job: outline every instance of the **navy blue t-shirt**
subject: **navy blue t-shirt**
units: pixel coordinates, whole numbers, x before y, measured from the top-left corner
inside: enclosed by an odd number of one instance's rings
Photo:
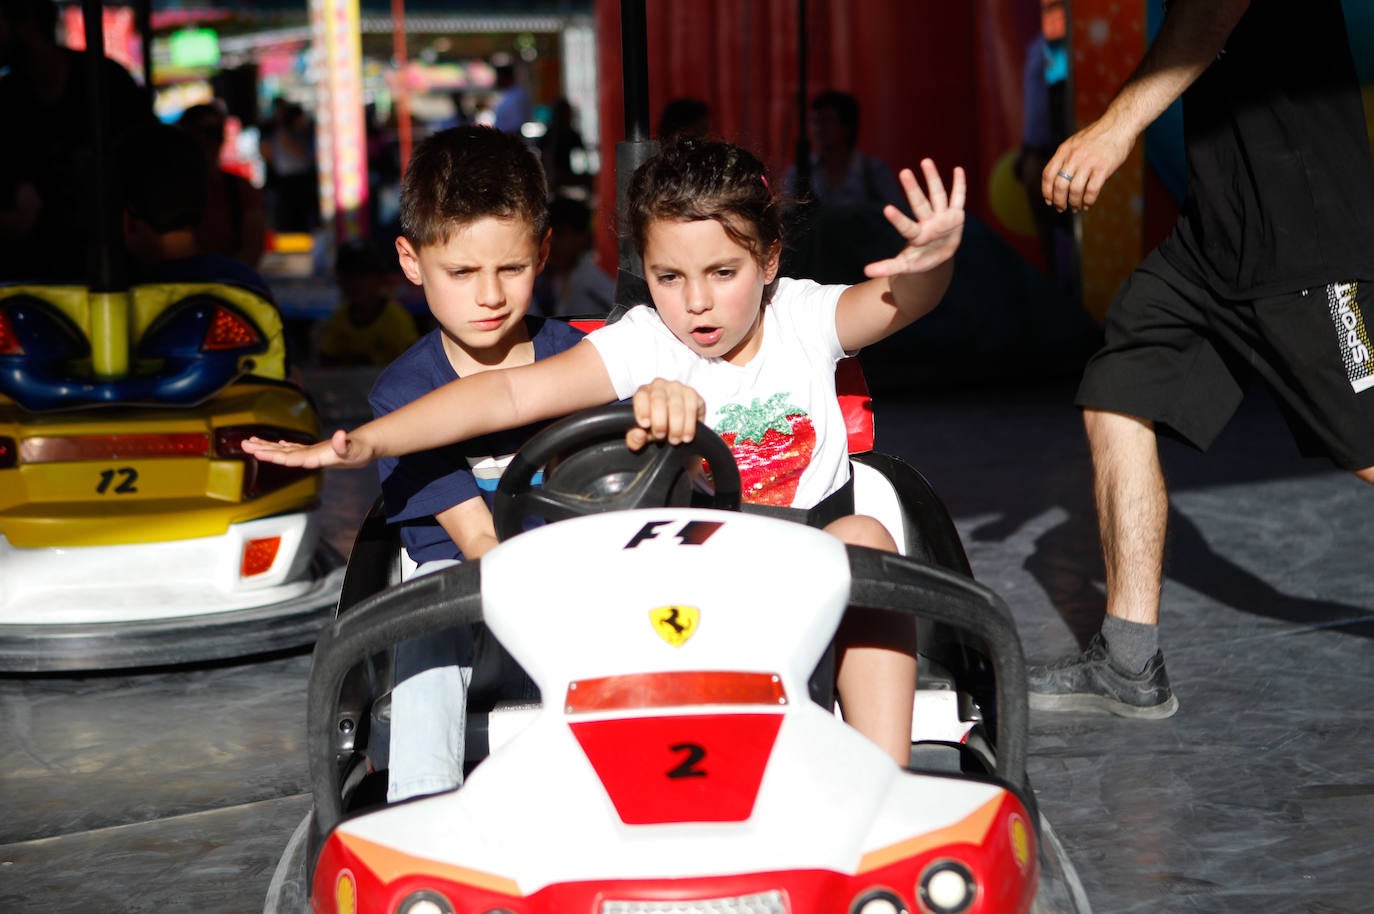
[[[481,494],[490,507],[500,470],[480,468],[482,462],[512,454],[545,423],[539,423],[512,430],[499,432],[417,454],[377,461],[388,522],[401,524],[401,537],[411,558],[418,563],[442,559],[462,559],[461,552],[433,516]],[[443,348],[441,330],[435,329],[425,335],[383,371],[368,398],[375,417],[384,415],[458,377]],[[537,361],[569,348],[583,338],[582,332],[560,321],[525,317]]]

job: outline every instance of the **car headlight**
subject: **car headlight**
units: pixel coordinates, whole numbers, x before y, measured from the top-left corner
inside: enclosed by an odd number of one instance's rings
[[[403,898],[396,910],[396,914],[454,914],[454,909],[448,900],[440,893],[430,890],[421,890],[412,893]]]
[[[930,865],[921,875],[918,886],[918,896],[923,908],[934,914],[959,914],[970,907],[976,896],[977,884],[971,872],[963,864],[950,860],[943,860]]]
[[[901,897],[891,890],[884,888],[879,888],[867,891],[855,899],[850,909],[851,914],[908,914],[908,907]]]
[[[335,909],[341,914],[356,914],[357,908],[357,892],[353,874],[349,870],[345,869],[338,874],[335,885]]]

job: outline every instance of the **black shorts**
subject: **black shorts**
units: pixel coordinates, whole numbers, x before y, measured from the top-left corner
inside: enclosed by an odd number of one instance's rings
[[[1374,282],[1348,282],[1252,300],[1226,300],[1184,277],[1156,251],[1131,276],[1107,312],[1104,347],[1088,361],[1075,403],[1082,407],[1121,413],[1153,421],[1162,432],[1171,433],[1203,451],[1210,446],[1240,404],[1246,377],[1257,374],[1271,388],[1304,455],[1329,457],[1337,466],[1353,471],[1374,465],[1374,350],[1363,312],[1374,306]]]

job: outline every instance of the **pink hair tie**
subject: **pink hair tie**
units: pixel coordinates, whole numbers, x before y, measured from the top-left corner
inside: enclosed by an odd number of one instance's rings
[[[762,172],[760,176],[763,186],[771,193],[771,187],[768,180],[767,175]]]

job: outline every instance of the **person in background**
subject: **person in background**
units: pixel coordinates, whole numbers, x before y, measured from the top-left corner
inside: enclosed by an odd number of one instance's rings
[[[90,252],[106,227],[93,225],[96,165],[89,92],[92,61],[87,53],[64,47],[57,42],[58,7],[52,0],[0,0],[0,179],[0,280],[87,282],[91,271]],[[103,56],[97,63],[105,95],[110,147],[115,146],[127,131],[154,120],[148,98],[122,64]]]
[[[214,252],[237,258],[252,267],[257,268],[264,250],[267,218],[264,195],[245,178],[221,167],[221,156],[225,138],[226,116],[218,104],[199,104],[186,109],[178,120],[178,125],[196,138],[202,149],[208,176],[206,205],[197,232],[198,244],[202,252]]]
[[[495,72],[495,86],[498,96],[493,113],[493,125],[500,130],[522,137],[522,126],[533,119],[533,104],[529,91],[519,82],[515,61],[506,55],[501,55],[492,62]]]
[[[656,126],[655,137],[659,142],[665,144],[679,137],[705,138],[711,134],[711,111],[709,105],[701,99],[690,97],[679,97],[669,101],[662,110]]]
[[[791,246],[784,257],[784,268],[793,275],[827,283],[851,284],[863,281],[865,264],[891,256],[903,248],[903,239],[884,215],[884,207],[891,205],[910,216],[905,196],[890,168],[880,159],[858,151],[860,113],[859,102],[849,93],[830,90],[819,93],[811,100],[808,124],[812,153],[809,162],[809,181],[802,178],[796,165],[789,167],[784,179]]]
[[[271,301],[275,299],[259,272],[236,258],[200,248],[196,232],[201,220],[209,180],[200,143],[183,129],[151,120],[125,133],[115,150],[116,170],[122,192],[122,212],[125,246],[130,258],[129,278],[132,283],[230,283],[249,288]]]
[[[591,186],[592,175],[576,169],[574,160],[578,155],[585,163],[586,151],[584,139],[576,126],[574,108],[567,98],[561,97],[556,99],[550,109],[550,119],[545,133],[539,140],[539,150],[545,168],[550,194],[556,197],[564,190],[585,194]]]
[[[1024,187],[1045,266],[1061,291],[1073,299],[1077,298],[1077,271],[1073,218],[1072,214],[1043,204],[1041,178],[1045,165],[1058,146],[1068,135],[1068,53],[1066,37],[1066,14],[1064,0],[1042,0],[1042,29],[1028,46],[1023,72],[1023,123],[1021,141],[1013,167],[1015,175]]]
[[[548,260],[535,285],[535,304],[542,314],[554,316],[603,316],[609,313],[614,304],[615,285],[611,277],[596,264],[593,243],[590,208],[581,200],[565,197],[556,197],[549,203],[550,247]]]
[[[418,337],[415,321],[392,293],[393,267],[377,248],[366,240],[355,239],[340,246],[336,255],[335,274],[340,293],[340,304],[322,326],[316,347],[321,366],[367,365],[380,367],[388,365],[415,343]]]
[[[319,216],[314,124],[302,105],[279,97],[274,104],[272,121],[260,140],[260,150],[267,167],[267,187],[272,200],[272,228],[279,232],[313,232]]]
[[[818,94],[811,100],[808,127],[812,147],[811,176],[809,187],[797,187],[797,169],[790,168],[785,179],[786,187],[798,199],[810,198],[822,206],[871,206],[880,208],[889,204],[905,210],[906,199],[890,167],[882,159],[858,151],[860,105],[852,94],[829,89]]]

